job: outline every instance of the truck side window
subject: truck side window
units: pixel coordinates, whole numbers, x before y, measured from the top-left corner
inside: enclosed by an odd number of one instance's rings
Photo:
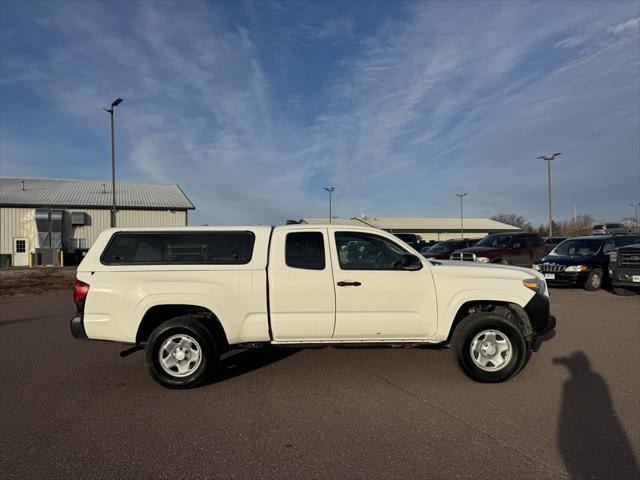
[[[395,243],[383,237],[374,234],[355,232],[335,232],[335,238],[341,270],[402,270],[402,260],[404,254],[408,253]]]
[[[295,233],[288,233],[286,237],[285,252],[285,257],[286,265],[293,268],[317,270],[324,270],[326,265],[325,256],[324,238],[322,232],[297,232]]]
[[[174,265],[197,264],[236,265],[249,263],[252,257],[254,242],[254,236],[252,232],[234,231],[214,231],[210,232],[127,232],[115,233],[101,257],[101,263],[108,265],[121,265],[130,264],[146,265],[163,264]]]

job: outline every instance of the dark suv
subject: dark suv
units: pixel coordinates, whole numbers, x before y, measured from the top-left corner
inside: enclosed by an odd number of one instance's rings
[[[597,235],[571,238],[564,241],[554,248],[549,254],[533,265],[533,269],[543,273],[547,282],[550,286],[559,285],[583,286],[587,290],[598,290],[608,278],[609,253],[616,248],[640,242],[640,236],[636,235],[616,236],[607,236]]]
[[[451,240],[441,241],[435,244],[421,250],[419,251],[425,258],[436,259],[449,259],[450,256],[454,251],[466,248],[475,245],[478,241],[478,239],[455,239]]]
[[[546,251],[540,236],[534,233],[497,233],[486,236],[478,242],[472,247],[459,250],[450,255],[450,260],[474,261],[482,263],[499,263],[513,265],[530,267],[535,261],[545,255]]]
[[[609,276],[614,292],[619,295],[632,295],[634,290],[640,294],[640,238],[637,243],[617,248],[609,253],[610,260],[608,270]]]

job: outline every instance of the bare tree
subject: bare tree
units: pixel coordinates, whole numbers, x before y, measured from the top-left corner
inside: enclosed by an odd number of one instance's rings
[[[534,230],[530,222],[524,217],[520,215],[513,213],[502,213],[492,216],[490,219],[520,228],[525,231],[534,231]]]

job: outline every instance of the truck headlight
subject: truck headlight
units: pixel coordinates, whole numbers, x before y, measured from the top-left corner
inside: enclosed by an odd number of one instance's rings
[[[483,263],[489,263],[490,261],[491,260],[487,257],[476,257],[476,262]]]
[[[524,286],[536,292],[536,293],[543,294],[545,291],[545,287],[546,285],[544,281],[538,278],[533,278],[529,279],[522,280]]]
[[[565,272],[579,272],[588,271],[589,267],[586,265],[574,265],[566,267]]]
[[[533,270],[540,271],[541,269],[541,268],[539,264],[533,264],[532,267]]]
[[[617,257],[618,253],[615,251],[610,251],[609,254],[610,262],[617,262]]]

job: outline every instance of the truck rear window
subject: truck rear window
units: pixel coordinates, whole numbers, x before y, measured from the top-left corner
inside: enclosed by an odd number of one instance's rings
[[[240,231],[224,232],[125,232],[115,234],[111,239],[101,258],[101,263],[109,265],[134,264],[228,264],[232,265],[245,264],[251,260],[255,238],[252,232]]]

